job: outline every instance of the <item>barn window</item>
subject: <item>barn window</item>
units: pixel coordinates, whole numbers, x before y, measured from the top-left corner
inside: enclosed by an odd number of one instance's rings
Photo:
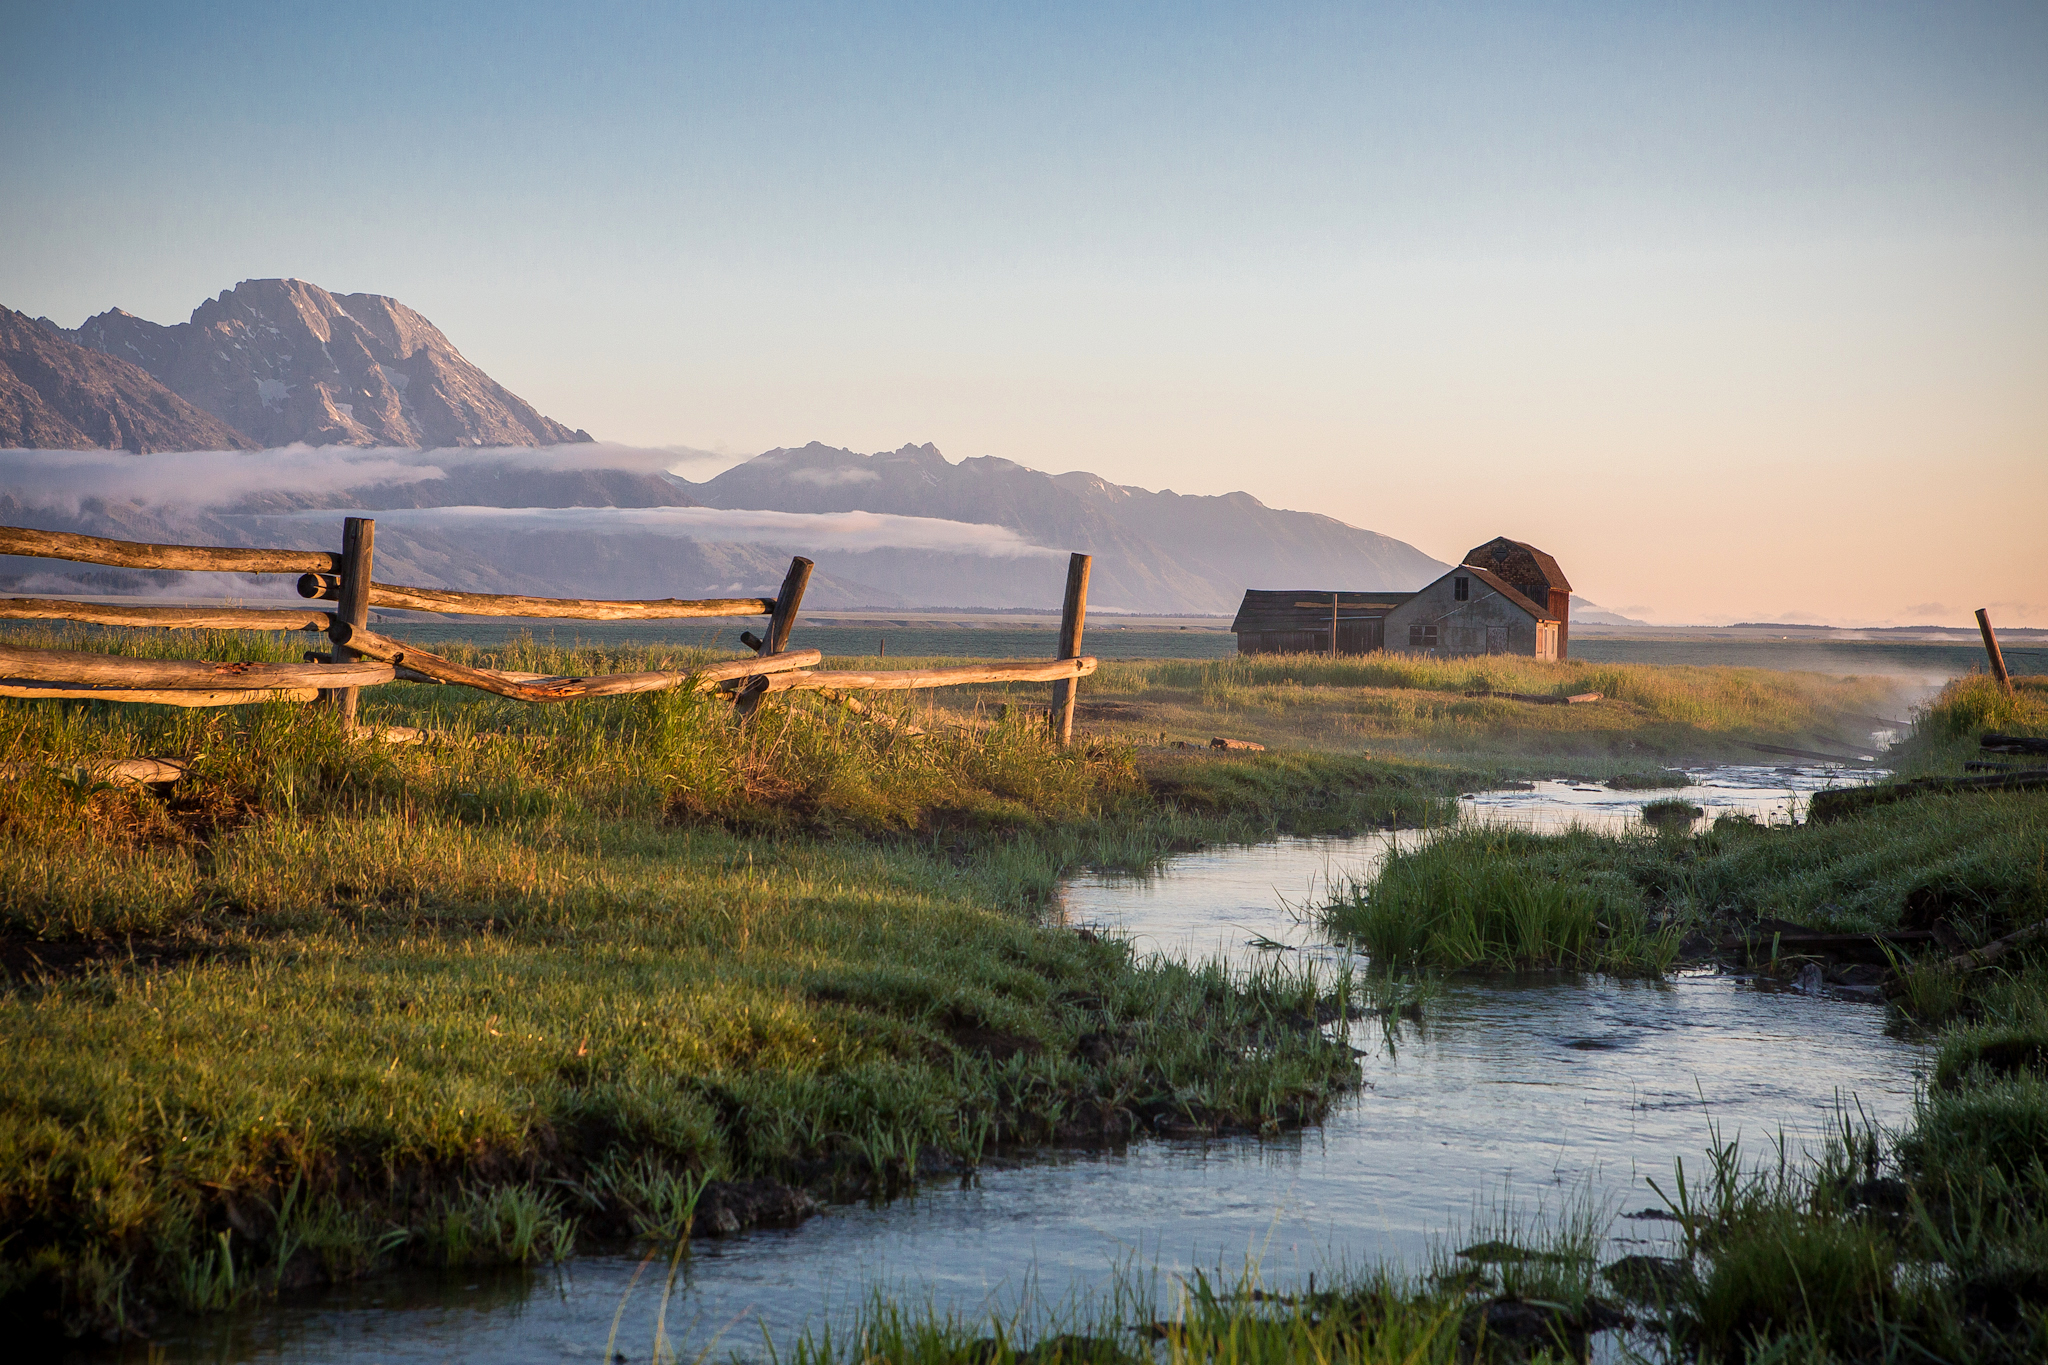
[[[1435,648],[1438,643],[1438,627],[1433,624],[1427,625],[1416,623],[1410,625],[1409,636],[1410,648]]]
[[[1469,589],[1470,581],[1468,577],[1460,576],[1454,578],[1454,599],[1458,601],[1469,601]]]

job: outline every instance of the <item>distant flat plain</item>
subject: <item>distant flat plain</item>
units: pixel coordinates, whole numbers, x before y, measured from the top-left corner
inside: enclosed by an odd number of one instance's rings
[[[1684,665],[1719,665],[1834,674],[1879,674],[1937,681],[1985,668],[1985,653],[1972,631],[1917,635],[1810,631],[1797,634],[1711,627],[1607,627],[1575,625],[1569,647],[1573,657],[1588,661]],[[839,658],[1043,658],[1054,654],[1055,615],[908,613],[902,615],[823,613],[801,619],[791,642]],[[759,621],[676,622],[610,622],[406,620],[390,615],[387,632],[423,645],[463,639],[488,648],[529,630],[542,643],[737,648],[741,630],[760,631]],[[1083,650],[1103,659],[1215,659],[1236,654],[1228,617],[1195,618],[1099,616],[1088,622]],[[2010,632],[2003,649],[2010,671],[2023,674],[2048,674],[2048,631]]]

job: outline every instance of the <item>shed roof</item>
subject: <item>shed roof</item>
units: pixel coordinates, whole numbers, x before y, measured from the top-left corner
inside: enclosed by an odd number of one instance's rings
[[[1249,633],[1327,629],[1330,621],[1332,590],[1247,590],[1230,628],[1234,633]],[[1339,621],[1381,617],[1416,595],[1407,591],[1345,591],[1336,593]]]

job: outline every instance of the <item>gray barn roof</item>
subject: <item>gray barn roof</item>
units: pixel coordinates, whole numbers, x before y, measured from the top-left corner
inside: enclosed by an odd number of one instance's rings
[[[1238,634],[1270,632],[1327,630],[1331,619],[1331,590],[1247,590],[1230,628]],[[1415,596],[1411,591],[1341,591],[1338,595],[1337,616],[1342,620],[1381,616]]]

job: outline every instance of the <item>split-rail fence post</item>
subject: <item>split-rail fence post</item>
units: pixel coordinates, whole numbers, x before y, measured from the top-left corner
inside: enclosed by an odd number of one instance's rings
[[[1975,613],[1994,677],[2005,692],[2010,693],[2014,690],[1995,631],[1990,622],[1987,610],[1980,608]]]
[[[1091,556],[1077,552],[1070,555],[1060,630],[1058,659],[1070,659],[1081,657],[1088,585],[1092,560]],[[1078,690],[1078,679],[1070,678],[1054,682],[1049,722],[1053,738],[1062,746],[1070,744]]]
[[[336,623],[358,631],[366,628],[373,562],[374,519],[350,517],[345,519],[338,597],[335,615]],[[351,687],[323,691],[321,699],[339,708],[345,728],[354,728],[357,720],[359,689]],[[335,663],[361,658],[357,651],[338,643],[332,648]]]
[[[756,646],[757,653],[765,656],[782,652],[786,649],[814,564],[813,560],[800,556],[794,556],[777,595],[765,636]],[[753,715],[768,692],[766,681],[756,680],[744,686],[734,700],[737,719],[743,722]],[[752,642],[744,635],[743,641]]]

